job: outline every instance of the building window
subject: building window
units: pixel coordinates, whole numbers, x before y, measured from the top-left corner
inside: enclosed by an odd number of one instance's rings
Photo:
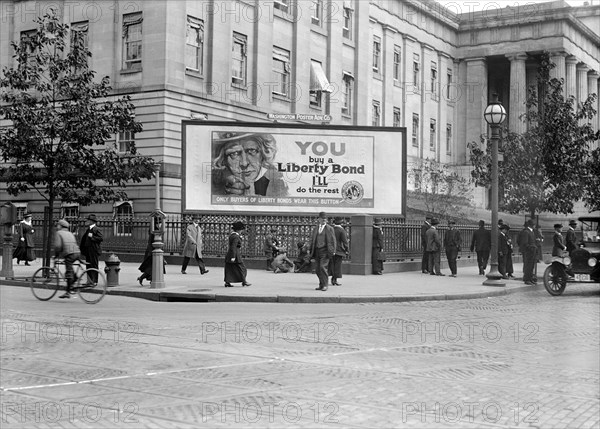
[[[393,110],[393,126],[396,127],[401,127],[401,111],[399,107],[394,107]]]
[[[431,64],[431,85],[430,90],[434,98],[437,94],[437,85],[438,81],[437,74],[438,73],[437,68],[437,63],[432,61]]]
[[[89,21],[84,22],[74,23],[71,26],[70,40],[71,50],[73,50],[76,35],[81,37],[82,45],[87,50],[89,46]]]
[[[273,94],[283,96],[289,99],[290,93],[290,75],[291,71],[290,58],[290,52],[284,49],[278,47],[274,47],[273,54],[273,78],[275,83],[276,83],[273,89]]]
[[[322,104],[322,94],[332,92],[329,81],[328,80],[320,62],[311,59],[310,84],[309,94],[310,102],[310,106],[316,108],[320,108]]]
[[[393,65],[393,78],[396,83],[400,82],[401,78],[401,48],[395,44],[394,48]]]
[[[412,143],[413,147],[418,147],[419,145],[418,137],[419,135],[419,125],[420,127],[419,120],[419,115],[413,113],[412,124]]]
[[[28,202],[13,202],[14,207],[15,205],[17,218],[19,221],[23,220],[23,216],[28,212]]]
[[[419,85],[420,65],[420,57],[418,54],[414,54],[413,57],[413,83],[415,87],[415,90],[418,91],[419,89]]]
[[[203,73],[203,53],[204,31],[204,24],[202,20],[189,16],[187,17],[186,36],[186,49],[185,53],[186,69],[197,71],[201,74]]]
[[[430,119],[430,149],[431,151],[435,151],[436,145],[437,127],[436,120],[434,119]]]
[[[291,0],[274,0],[274,9],[277,9],[285,13],[288,13],[289,9],[289,1]]]
[[[80,215],[80,211],[79,204],[75,203],[61,203],[61,217],[67,221],[72,224],[77,224]]]
[[[372,66],[373,72],[379,74],[380,70],[381,52],[381,40],[378,36],[374,36],[373,43],[373,61]]]
[[[114,203],[113,209],[113,216],[115,221],[114,226],[114,232],[115,236],[132,236],[133,230],[133,215],[134,215],[132,203],[128,201]]]
[[[314,0],[312,1],[312,5],[311,12],[312,10],[311,20],[312,24],[320,27],[322,26],[323,14],[323,0]]]
[[[135,134],[129,131],[125,131],[127,132],[122,132],[118,134],[117,142],[118,148],[119,153],[130,153],[132,148],[134,147],[135,141]]]
[[[242,34],[234,32],[233,35],[232,60],[232,84],[242,86],[246,86],[247,80],[247,37]]]
[[[344,7],[343,10],[343,38],[350,40],[352,40],[352,26],[353,10],[349,7]]]
[[[379,101],[373,100],[372,103],[372,126],[380,126],[381,124],[381,106]]]
[[[342,114],[347,115],[352,115],[353,106],[353,102],[354,78],[352,74],[348,72],[343,72],[343,81],[342,104]]]
[[[23,43],[27,42],[35,36],[37,32],[36,30],[30,30],[28,31],[24,31],[20,33],[20,39],[21,43]],[[36,61],[35,59],[35,55],[36,51],[29,48],[27,54],[28,55],[27,60],[27,66],[31,67],[35,66]]]
[[[453,82],[453,73],[452,69],[448,68],[447,71],[447,81],[446,94],[447,100],[450,100],[451,98],[451,89]]]
[[[446,153],[447,155],[451,155],[452,151],[452,125],[447,123],[446,128]]]
[[[123,43],[124,63],[123,68],[126,70],[142,70],[142,13],[131,13],[123,16]]]

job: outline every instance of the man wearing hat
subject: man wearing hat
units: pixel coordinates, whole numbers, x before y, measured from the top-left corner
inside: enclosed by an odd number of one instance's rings
[[[570,220],[569,223],[569,229],[567,230],[566,237],[566,249],[569,253],[569,257],[571,254],[576,248],[577,250],[577,239],[575,231],[575,229],[577,226],[577,222],[574,220]]]
[[[57,222],[57,230],[55,236],[53,249],[55,258],[61,258],[64,260],[65,268],[65,277],[67,281],[67,285],[66,292],[59,298],[70,298],[72,294],[71,288],[74,281],[73,263],[80,257],[80,251],[75,237],[69,230],[69,224],[66,220],[62,219]]]
[[[274,259],[278,254],[278,250],[279,242],[276,236],[277,228],[273,227],[269,227],[269,233],[266,234],[265,239],[264,247],[264,251],[266,258],[266,271],[272,271],[272,264]]]
[[[30,266],[29,262],[35,260],[34,244],[34,237],[33,239],[34,230],[32,224],[32,217],[31,213],[26,213],[23,217],[23,219],[20,223],[18,228],[19,238],[18,244],[13,253],[13,258],[17,258],[17,264],[19,264],[21,260],[25,261],[25,265]]]
[[[427,245],[426,231],[431,227],[431,221],[432,215],[427,215],[423,224],[421,227],[421,244],[423,253],[422,256],[422,261],[421,265],[422,269],[422,273],[429,273],[429,256],[426,249]]]
[[[491,247],[491,231],[486,229],[484,220],[479,220],[479,227],[473,234],[470,249],[471,252],[476,251],[479,272],[480,275],[484,275],[490,255]]]
[[[202,230],[199,224],[200,219],[198,215],[194,215],[191,224],[186,227],[186,237],[183,249],[183,260],[181,270],[181,274],[186,274],[186,270],[191,258],[195,259],[198,265],[201,275],[203,275],[209,272],[206,268],[202,255],[203,245]]]
[[[457,260],[458,254],[461,250],[462,240],[460,232],[455,227],[455,221],[451,220],[448,223],[448,232],[447,230],[443,241],[445,252],[447,257],[448,265],[451,271],[450,277],[457,277]]]
[[[443,276],[445,275],[441,273],[440,267],[441,257],[441,249],[442,245],[437,228],[439,221],[436,217],[431,220],[431,228],[426,232],[427,242],[427,251],[429,254],[429,263],[430,275]]]
[[[271,134],[226,132],[220,134],[212,143],[213,150],[212,193],[219,195],[256,195],[280,197],[288,195],[287,183],[283,179],[282,175],[275,166],[275,157],[277,153],[277,146],[275,140]]]
[[[379,218],[375,218],[373,221],[373,227],[372,250],[372,268],[373,274],[378,275],[383,275],[383,263],[385,259],[385,255],[383,251],[383,243],[384,245],[382,226],[381,228],[382,220]]]
[[[535,285],[536,281],[537,281],[534,275],[534,270],[537,248],[533,228],[534,222],[532,219],[528,219],[525,224],[525,227],[519,235],[519,249],[523,256],[523,280],[526,285]]]
[[[498,241],[498,270],[504,279],[508,279],[509,265],[508,261],[511,256],[511,250],[510,239],[508,235],[509,226],[503,223],[499,226]],[[510,264],[512,267],[512,259]]]
[[[562,228],[563,228],[562,224],[554,224],[553,246],[552,251],[552,256],[562,257],[563,253],[567,248],[564,243],[564,239],[562,233]]]
[[[341,224],[343,219],[340,217],[334,217],[334,226],[333,226],[336,244],[336,248],[333,257],[330,261],[329,269],[329,273],[332,277],[331,280],[331,284],[335,286],[342,286],[338,281],[342,276],[342,258],[348,254],[348,243],[346,231]]]
[[[93,268],[98,269],[99,265],[99,257],[102,253],[101,244],[103,240],[103,236],[100,230],[96,225],[97,219],[95,214],[90,214],[87,218],[86,222],[87,226],[81,238],[79,245],[81,253],[86,259],[86,269]],[[88,281],[97,285],[97,273],[92,272]]]
[[[336,250],[336,241],[333,227],[327,224],[327,216],[325,212],[320,212],[318,216],[318,225],[313,229],[311,239],[311,248],[310,252],[311,258],[316,261],[316,273],[319,280],[319,286],[316,290],[326,291],[328,288],[328,268],[330,259],[332,259]]]

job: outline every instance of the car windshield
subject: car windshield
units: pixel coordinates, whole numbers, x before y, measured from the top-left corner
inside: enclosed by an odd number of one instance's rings
[[[598,218],[580,218],[582,234],[582,239],[584,243],[600,243],[600,217]]]

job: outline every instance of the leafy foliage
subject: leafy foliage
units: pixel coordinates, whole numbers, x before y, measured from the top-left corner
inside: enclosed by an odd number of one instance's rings
[[[0,175],[7,183],[7,192],[15,196],[34,189],[47,201],[52,211],[55,199],[86,205],[114,200],[127,199],[125,190],[126,184],[152,178],[154,160],[138,155],[134,144],[130,145],[128,153],[119,153],[115,143],[107,144],[117,133],[137,133],[143,130],[141,124],[135,120],[134,107],[129,97],[117,99],[110,96],[109,78],[105,77],[94,83],[95,72],[89,69],[88,61],[91,56],[80,33],[69,29],[52,11],[36,21],[38,28],[36,33],[13,44],[16,67],[4,68],[0,82],[0,118],[11,125],[0,130],[0,149],[4,165],[0,166]]]
[[[594,93],[576,107],[574,97],[564,98],[562,80],[550,78],[549,71],[554,65],[549,62],[548,56],[544,55],[538,75],[539,88],[529,88],[526,113],[523,119],[529,122],[529,130],[522,134],[508,133],[503,139],[503,161],[499,163],[499,209],[515,214],[526,212],[532,216],[540,212],[568,214],[573,212],[574,203],[582,199],[591,210],[598,209],[600,198],[598,184],[598,165],[599,149],[592,149],[593,143],[598,141],[600,133],[594,131],[590,122],[596,113],[593,107],[596,97]],[[469,144],[471,162],[473,166],[472,179],[477,186],[488,186],[491,182],[491,143],[483,136],[481,142]]]
[[[409,177],[412,181],[414,185],[414,191],[409,191],[409,198],[422,201],[425,207],[428,212],[437,214],[440,218],[453,217],[461,217],[465,216],[465,208],[469,207],[471,202],[471,191],[467,179],[466,179],[446,165],[430,159],[424,159],[416,162],[409,172]]]

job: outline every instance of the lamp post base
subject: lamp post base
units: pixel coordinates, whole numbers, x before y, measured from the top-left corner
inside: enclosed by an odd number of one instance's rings
[[[502,276],[496,267],[492,266],[489,273],[486,275],[487,279],[482,283],[483,285],[488,286],[503,287],[507,284],[503,281]]]

